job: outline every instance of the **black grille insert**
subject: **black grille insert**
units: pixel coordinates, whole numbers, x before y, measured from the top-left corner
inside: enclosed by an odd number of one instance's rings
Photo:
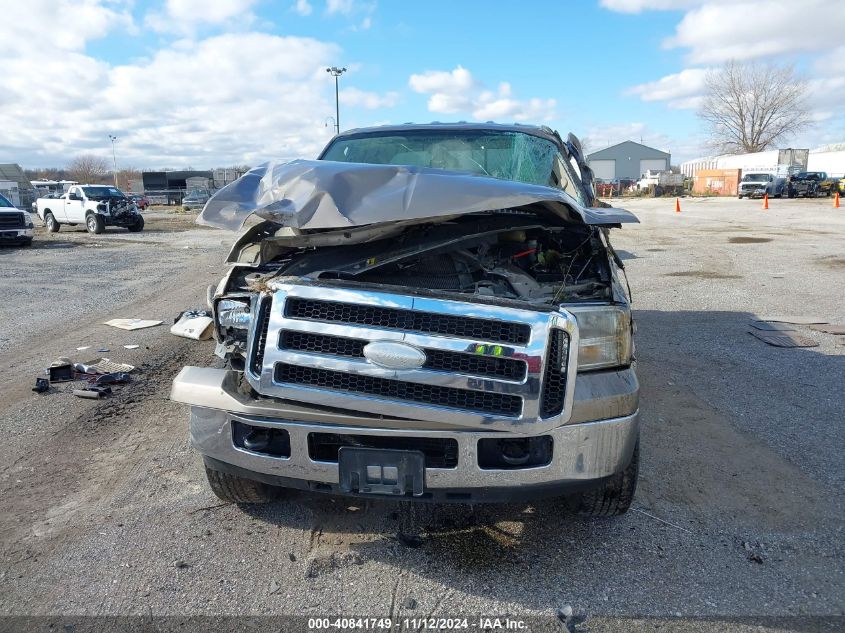
[[[253,355],[250,368],[254,375],[260,376],[263,365],[264,356],[271,313],[270,306],[271,298],[262,298],[259,303],[257,317],[257,325],[256,334],[253,347]]]
[[[338,462],[338,452],[341,447],[353,447],[400,450],[417,450],[423,452],[426,468],[456,468],[458,463],[458,444],[456,440],[449,438],[441,438],[347,435],[343,435],[328,433],[309,433],[308,438],[309,457],[313,460],[327,462]]]
[[[275,370],[276,381],[310,387],[377,396],[389,399],[513,417],[517,417],[521,413],[522,403],[521,397],[508,394],[474,391],[449,387],[406,382],[321,369],[278,363]]]
[[[13,213],[5,212],[0,214],[0,227],[5,228],[23,228],[25,224],[24,221],[24,217],[23,213]]]
[[[527,366],[524,361],[505,357],[493,357],[462,353],[445,350],[425,348],[426,360],[423,367],[431,370],[461,373],[488,377],[521,380],[526,376]],[[285,349],[353,358],[364,358],[363,349],[369,341],[364,340],[287,330],[282,332],[280,339],[280,348]]]
[[[545,418],[560,414],[563,409],[565,395],[566,377],[564,369],[568,356],[568,334],[561,330],[551,330],[549,337],[548,349],[541,402],[541,417]]]
[[[286,302],[285,315],[290,318],[332,322],[337,322],[430,334],[435,334],[486,341],[509,343],[522,345],[528,342],[530,335],[530,326],[526,324],[400,309],[308,299],[296,297],[289,297]]]

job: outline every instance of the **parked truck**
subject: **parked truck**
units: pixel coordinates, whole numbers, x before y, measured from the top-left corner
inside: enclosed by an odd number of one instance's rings
[[[39,198],[36,202],[37,213],[49,232],[57,232],[63,224],[74,226],[82,223],[91,234],[101,234],[107,226],[117,226],[126,228],[133,233],[143,231],[144,220],[134,201],[113,186],[101,185],[74,185],[64,194],[57,198]]]
[[[185,367],[174,380],[171,398],[190,405],[191,444],[202,454],[210,487],[222,501],[252,503],[272,500],[285,488],[358,496],[462,502],[524,500],[533,496],[560,497],[569,508],[592,517],[626,512],[635,492],[639,459],[638,384],[635,372],[632,317],[621,260],[610,244],[611,229],[638,220],[625,210],[595,207],[593,177],[574,135],[564,140],[550,128],[488,124],[435,124],[390,126],[348,131],[334,138],[316,161],[265,164],[214,194],[198,219],[203,224],[236,230],[253,214],[259,217],[236,241],[229,256],[233,268],[209,293],[217,351],[228,367]]]
[[[679,194],[683,192],[684,180],[683,174],[676,174],[669,171],[660,171],[648,170],[636,184],[636,190],[650,193],[655,196],[670,195]]]
[[[838,183],[836,179],[830,178],[826,172],[799,172],[789,178],[788,187],[788,198],[801,197],[815,197],[824,195],[829,196],[836,192],[838,188]]]
[[[787,182],[786,178],[775,173],[757,172],[751,172],[742,175],[737,194],[739,199],[746,197],[750,198],[768,196],[780,198],[786,190]]]
[[[26,211],[17,208],[6,198],[0,194],[0,244],[7,245],[5,244],[28,246],[32,243],[34,232],[34,226],[31,215]]]

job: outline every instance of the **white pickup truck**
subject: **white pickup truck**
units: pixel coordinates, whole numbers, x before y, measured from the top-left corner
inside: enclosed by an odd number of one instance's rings
[[[36,210],[39,217],[50,232],[57,232],[62,224],[75,225],[84,223],[90,233],[98,234],[103,232],[106,226],[122,226],[133,232],[140,232],[144,226],[144,220],[134,201],[113,186],[101,185],[75,185],[59,198],[39,198],[36,202]]]

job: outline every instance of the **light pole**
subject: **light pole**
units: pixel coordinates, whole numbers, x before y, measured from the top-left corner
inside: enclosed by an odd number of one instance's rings
[[[336,114],[335,121],[337,134],[341,133],[340,132],[339,105],[339,76],[346,72],[347,68],[332,67],[326,68],[326,72],[330,73],[335,78],[336,96]]]
[[[112,146],[113,154],[113,172],[115,188],[119,189],[118,185],[117,176],[116,160],[115,147],[115,142],[117,139],[117,137],[109,134],[109,138],[111,142]]]

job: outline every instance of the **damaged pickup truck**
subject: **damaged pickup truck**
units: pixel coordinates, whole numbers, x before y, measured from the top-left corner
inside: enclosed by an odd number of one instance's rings
[[[192,445],[202,454],[211,489],[224,501],[251,503],[274,499],[282,487],[349,495],[466,502],[523,500],[532,496],[561,497],[568,508],[593,517],[626,512],[636,489],[639,453],[638,397],[629,296],[621,279],[623,264],[609,242],[609,229],[638,220],[625,210],[594,207],[593,178],[574,135],[565,140],[547,127],[485,124],[394,125],[347,132],[334,138],[318,160],[263,164],[214,195],[198,221],[235,231],[250,221],[230,252],[231,272],[208,294],[215,321],[217,352],[228,368],[185,367],[174,380],[171,399],[189,404]]]

